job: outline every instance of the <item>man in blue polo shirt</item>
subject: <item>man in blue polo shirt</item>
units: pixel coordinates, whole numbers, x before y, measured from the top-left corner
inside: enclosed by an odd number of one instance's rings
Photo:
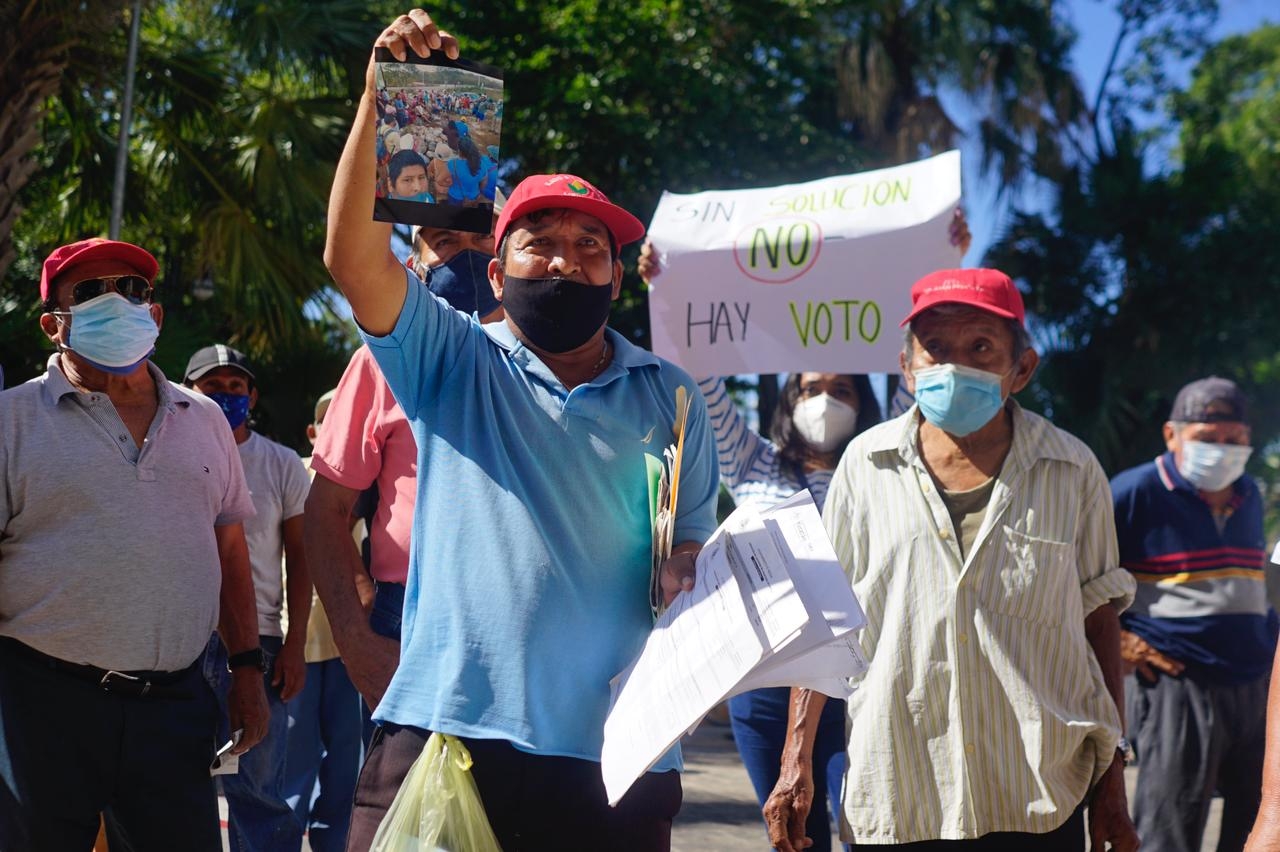
[[[676,553],[661,572],[666,599],[693,585],[693,554],[714,530],[718,473],[706,408],[689,374],[636,347],[606,324],[622,280],[618,248],[643,236],[643,225],[586,181],[568,174],[526,178],[509,197],[495,230],[497,256],[488,266],[489,281],[505,309],[506,321],[483,326],[430,294],[388,251],[389,226],[373,221],[376,104],[371,70],[331,193],[326,260],[413,431],[418,446],[416,511],[404,606],[400,665],[375,713],[376,733],[356,794],[348,850],[364,849],[431,730],[461,736],[474,756],[473,774],[496,835],[504,850],[559,848],[666,849],[681,796],[678,749],[664,756],[614,809],[607,805],[599,764],[610,680],[638,654],[652,625],[648,594],[652,546],[645,455],[659,455],[672,436],[677,389],[683,387],[691,400],[675,529]],[[402,61],[407,52],[457,54],[457,43],[419,9],[388,26],[376,42]]]
[[[1245,396],[1232,381],[1214,376],[1187,384],[1178,394],[1163,430],[1168,452],[1151,462],[1119,474],[1112,482],[1121,562],[1138,580],[1136,601],[1122,617],[1122,655],[1135,672],[1126,682],[1128,726],[1141,764],[1133,812],[1143,846],[1161,852],[1199,851],[1212,793],[1218,789],[1225,798],[1219,849],[1242,849],[1259,803],[1269,670],[1275,646],[1274,614],[1268,608],[1264,579],[1265,559],[1261,497],[1256,484],[1242,472],[1251,452]]]

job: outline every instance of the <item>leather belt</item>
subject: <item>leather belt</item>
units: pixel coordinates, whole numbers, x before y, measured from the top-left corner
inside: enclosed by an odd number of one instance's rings
[[[103,669],[85,664],[72,663],[43,653],[16,640],[7,638],[2,640],[4,644],[38,666],[51,669],[78,679],[94,683],[106,692],[117,695],[145,698],[192,698],[188,690],[172,686],[187,676],[200,660],[181,671],[122,671]]]

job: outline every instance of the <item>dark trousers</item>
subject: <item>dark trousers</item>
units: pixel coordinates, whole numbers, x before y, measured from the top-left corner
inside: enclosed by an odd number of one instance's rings
[[[1137,785],[1131,806],[1144,849],[1153,852],[1199,852],[1214,790],[1221,792],[1224,801],[1218,852],[1236,852],[1243,848],[1260,804],[1269,675],[1243,684],[1204,684],[1187,677],[1160,677],[1153,684],[1133,675],[1126,679],[1126,716],[1139,762]]]
[[[93,846],[99,827],[99,814],[109,809],[133,852],[158,852],[176,849],[221,852],[216,794],[209,772],[217,723],[217,703],[195,664],[170,686],[182,697],[136,697],[107,693],[96,684],[43,665],[11,639],[0,639],[0,851],[7,852],[88,852]]]
[[[592,850],[664,852],[670,848],[671,824],[683,800],[678,772],[645,773],[614,808],[608,806],[599,764],[590,760],[526,754],[504,741],[461,738],[474,760],[471,770],[492,827],[504,852],[531,850]],[[348,852],[365,852],[412,763],[420,756],[429,734],[418,729],[385,724],[376,733],[358,783],[347,846]]]
[[[1085,852],[1084,806],[1082,802],[1062,826],[1050,832],[1041,834],[1021,832],[995,832],[970,840],[934,840],[902,844],[857,845],[858,852],[866,850],[906,850],[910,852]]]

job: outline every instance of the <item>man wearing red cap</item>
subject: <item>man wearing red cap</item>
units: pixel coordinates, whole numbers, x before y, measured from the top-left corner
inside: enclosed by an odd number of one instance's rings
[[[841,836],[861,849],[905,845],[913,849],[1084,851],[1084,809],[1088,806],[1093,849],[1136,850],[1138,842],[1126,811],[1120,743],[1122,694],[1118,613],[1133,599],[1134,579],[1120,568],[1107,479],[1087,446],[1009,399],[1028,384],[1039,361],[1025,329],[1023,301],[1009,277],[995,270],[967,269],[934,272],[914,284],[901,369],[917,404],[900,417],[864,432],[849,445],[833,479],[824,512],[824,523],[870,621],[861,638],[870,666],[848,704],[848,766],[842,803]],[[772,840],[782,852],[804,848],[804,818],[811,800],[812,742],[824,697],[805,690],[793,690],[791,731],[778,784],[765,810]]]
[[[252,658],[258,646],[252,583],[242,522],[254,512],[230,432],[217,405],[172,383],[149,360],[164,312],[152,299],[157,263],[147,251],[128,243],[93,238],[58,248],[44,261],[41,279],[42,329],[57,349],[43,376],[0,394],[0,751],[0,849],[89,850],[97,833],[100,812],[106,811],[134,850],[221,849],[215,793],[209,773],[217,724],[217,704],[197,664],[215,624],[243,666],[237,669],[230,704],[231,728],[244,730],[235,752],[243,752],[263,737],[267,715],[261,680]]]
[[[503,303],[505,321],[483,325],[430,296],[388,250],[389,226],[373,221],[376,107],[372,67],[331,195],[326,260],[416,437],[418,474],[412,548],[405,592],[400,663],[373,717],[379,724],[356,794],[348,850],[364,850],[431,731],[459,736],[472,753],[474,778],[497,838],[505,850],[563,848],[666,849],[681,796],[678,749],[673,749],[612,809],[607,804],[599,764],[610,681],[639,651],[652,625],[648,594],[652,542],[646,455],[659,455],[672,436],[678,388],[691,400],[675,530],[676,554],[662,569],[661,584],[668,601],[693,582],[693,554],[715,528],[716,456],[704,405],[690,376],[607,329],[608,314],[622,282],[618,248],[643,236],[643,225],[588,182],[570,174],[528,177],[510,196],[496,226],[497,256],[487,267],[493,293]],[[375,43],[399,57],[441,51],[456,58],[457,43],[418,9],[389,26]]]

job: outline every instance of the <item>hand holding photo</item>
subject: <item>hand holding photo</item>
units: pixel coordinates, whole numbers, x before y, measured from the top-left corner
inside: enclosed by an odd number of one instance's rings
[[[387,50],[379,47],[375,52],[376,93],[378,114],[376,133],[377,180],[374,218],[379,221],[487,233],[491,230],[495,194],[498,189],[498,161],[504,104],[502,70],[466,60],[453,60],[436,51],[424,59],[410,52],[402,63]]]

